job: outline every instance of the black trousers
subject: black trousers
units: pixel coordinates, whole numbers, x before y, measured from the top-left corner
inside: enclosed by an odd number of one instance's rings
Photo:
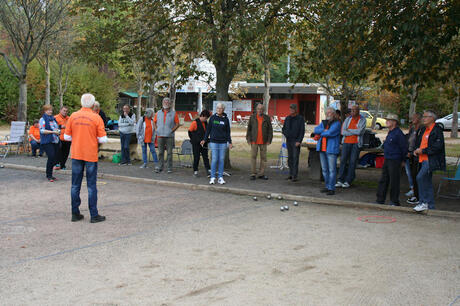
[[[286,141],[286,145],[288,152],[288,164],[290,176],[293,178],[297,178],[298,174],[299,159],[300,153],[300,146],[297,147],[295,144],[295,140],[293,141],[288,140]]]
[[[193,143],[192,146],[194,160],[193,163],[193,170],[198,172],[198,168],[200,159],[200,155],[202,156],[204,164],[206,170],[209,170],[210,168],[208,153],[208,148],[202,146],[198,143]]]
[[[52,177],[53,169],[57,161],[58,150],[58,146],[60,146],[56,143],[50,143],[46,144],[41,144],[42,149],[46,152],[47,158],[48,156],[46,167],[46,175],[47,179]]]
[[[386,198],[388,187],[390,187],[390,200],[391,204],[399,204],[400,185],[400,181],[402,162],[401,160],[391,160],[385,159],[382,169],[382,174],[379,182],[377,194],[377,202],[384,202]]]
[[[59,144],[59,148],[58,161],[60,163],[60,167],[65,169],[65,165],[67,161],[69,155],[71,144],[71,142],[67,141],[63,141],[61,140]]]
[[[419,193],[417,180],[416,178],[419,171],[419,167],[420,167],[418,160],[418,158],[411,156],[409,159],[410,164],[411,174],[413,182],[413,187],[414,195],[418,200],[419,198]]]

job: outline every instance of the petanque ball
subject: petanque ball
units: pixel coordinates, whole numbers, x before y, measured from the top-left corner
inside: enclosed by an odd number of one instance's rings
[[[294,201],[293,205],[296,206],[298,206],[298,202],[296,201]]]
[[[254,201],[258,201],[258,198],[254,196],[253,199]]]
[[[289,210],[289,206],[284,206],[284,210]]]
[[[0,168],[4,168],[4,165],[0,165]]]
[[[278,200],[282,200],[283,198],[280,194],[278,197]]]
[[[267,195],[267,197],[266,195],[267,199],[271,199],[271,195]]]
[[[285,210],[284,206],[281,206],[280,209],[280,211],[284,211]]]

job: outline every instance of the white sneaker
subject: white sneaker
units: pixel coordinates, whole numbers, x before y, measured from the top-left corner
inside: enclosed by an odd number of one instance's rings
[[[194,171],[193,175],[196,177],[198,176],[198,171]]]
[[[342,188],[349,188],[350,186],[350,184],[346,182],[342,184]]]
[[[419,203],[418,199],[416,197],[412,197],[408,199],[407,202],[409,204],[414,205],[418,205]]]
[[[335,187],[340,188],[338,187],[343,187],[343,183],[339,181],[335,184]]]
[[[405,196],[410,198],[414,196],[414,192],[412,188],[411,190],[406,193],[405,192]]]
[[[428,204],[426,203],[422,203],[418,205],[413,208],[416,212],[420,212],[428,210]]]
[[[211,185],[215,184],[215,178],[211,178],[209,182],[210,186]]]
[[[218,184],[221,184],[222,185],[226,183],[222,177],[221,176],[218,180]]]
[[[147,164],[144,164],[140,166],[141,169],[148,168]]]

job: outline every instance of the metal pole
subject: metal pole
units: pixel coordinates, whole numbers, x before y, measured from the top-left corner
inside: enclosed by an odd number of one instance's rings
[[[198,94],[198,101],[197,110],[199,114],[201,113],[202,109],[202,89],[203,88],[199,87]]]

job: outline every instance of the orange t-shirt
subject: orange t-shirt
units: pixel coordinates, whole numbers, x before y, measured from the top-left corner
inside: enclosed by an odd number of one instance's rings
[[[322,136],[321,150],[322,152],[326,152],[327,150],[327,138],[323,137]],[[325,128],[325,131],[329,129],[327,128]]]
[[[144,120],[145,124],[145,128],[144,143],[151,143],[153,135],[152,125],[152,121],[151,120],[147,118],[147,120]]]
[[[195,120],[191,123],[191,124],[189,128],[189,131],[192,132],[196,131],[197,129],[197,124]],[[206,129],[206,127],[204,122],[202,122],[202,124],[205,131]]]
[[[98,162],[98,138],[106,136],[103,120],[99,115],[95,113],[89,108],[83,108],[71,115],[67,123],[65,134],[72,137],[71,155],[72,159],[81,160],[91,162]]]
[[[422,137],[421,143],[420,145],[420,149],[422,149],[422,150],[428,147],[428,142],[429,136],[435,124],[433,123],[430,127],[426,128],[426,129]],[[428,155],[423,153],[419,155],[419,163],[421,163],[424,161],[428,161]]]
[[[353,135],[351,136],[346,136],[344,140],[344,143],[353,144],[358,143],[358,135]],[[353,118],[352,118],[348,127],[350,129],[357,129],[357,126],[360,118],[358,117],[357,119]]]
[[[29,130],[29,135],[31,135],[35,137],[35,139],[40,140],[40,129],[34,126],[31,126]],[[30,136],[29,139],[31,139]]]
[[[59,126],[63,126],[63,128],[61,127],[64,131],[70,116],[63,117],[61,114],[59,114],[55,116],[56,122],[57,122]],[[64,133],[61,132],[60,136],[60,140],[63,141],[64,141]]]
[[[258,126],[257,124],[258,130],[256,142],[252,142],[252,144],[257,144],[259,145],[264,144],[263,139],[262,129],[263,121],[263,116],[260,116],[256,115],[258,124]]]

